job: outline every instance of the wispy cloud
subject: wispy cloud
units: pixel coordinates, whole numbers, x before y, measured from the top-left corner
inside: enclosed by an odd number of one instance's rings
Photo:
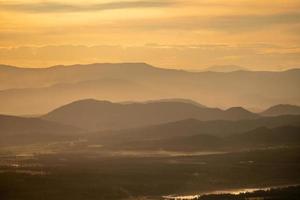
[[[300,23],[300,14],[298,11],[297,13],[291,12],[287,12],[285,13],[281,13],[265,15],[242,15],[228,16],[215,18],[211,20],[208,26],[209,27],[211,28],[222,29],[229,31],[235,31],[235,30],[239,31],[246,30],[244,31],[253,30],[259,30],[259,28],[262,28],[271,26],[275,25],[292,24],[296,24]]]
[[[282,13],[263,15],[235,15],[213,16],[215,17],[210,16],[204,17],[206,16],[185,17],[173,18],[154,20],[143,21],[143,23],[136,21],[131,23],[133,29],[135,27],[142,29],[159,30],[161,29],[164,30],[170,29],[179,30],[212,30],[228,32],[235,32],[239,33],[245,31],[255,31],[272,26],[290,24],[300,24],[300,12],[285,12],[287,13]]]
[[[121,1],[104,3],[90,4],[72,4],[53,2],[49,2],[27,3],[20,3],[0,2],[0,9],[3,10],[23,12],[36,13],[46,13],[67,12],[79,12],[100,11],[118,9],[142,8],[165,7],[176,5],[176,1],[172,1],[166,0],[162,1],[156,0],[139,0],[141,1],[135,0],[137,1]]]

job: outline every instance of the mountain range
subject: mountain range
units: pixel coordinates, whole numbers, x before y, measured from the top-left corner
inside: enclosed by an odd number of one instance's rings
[[[237,134],[247,132],[259,128],[263,127],[268,128],[274,128],[288,126],[300,126],[300,115],[284,115],[286,116],[264,117],[258,118],[256,119],[238,120],[235,121],[223,120],[201,121],[196,119],[186,119],[167,123],[163,123],[155,125],[151,125],[142,127],[119,130],[115,130],[95,132],[94,135],[102,138],[120,138],[120,142],[128,139],[147,140],[159,139],[173,137],[177,137],[197,135],[210,135],[224,137]]]
[[[47,113],[55,108],[73,101],[90,98],[99,99],[105,99],[111,101],[146,101],[154,99],[168,99],[172,98],[179,99],[181,98],[193,100],[209,107],[214,107],[227,108],[235,105],[258,110],[273,105],[285,103],[295,105],[300,105],[300,95],[298,85],[300,85],[300,70],[296,69],[279,72],[255,71],[238,71],[222,73],[218,72],[190,72],[179,70],[158,68],[144,63],[123,63],[115,64],[105,63],[99,64],[63,66],[56,66],[48,68],[21,68],[10,66],[0,66],[0,113],[12,115],[39,114]]]
[[[92,99],[87,99],[74,102],[71,103],[58,108],[41,117],[44,119],[60,123],[74,126],[91,131],[133,128],[169,122],[191,118],[199,119],[203,121],[214,120],[231,120],[254,119],[259,117],[259,115],[250,112],[242,108],[238,107],[231,108],[226,110],[222,110],[217,108],[210,108],[180,101],[153,101],[142,103],[114,103],[107,101],[100,101]]]
[[[107,148],[127,150],[160,150],[183,151],[197,150],[216,151],[226,151],[256,148],[276,147],[287,145],[300,145],[300,116],[279,116],[281,117],[262,118],[258,120],[224,121],[217,121],[203,122],[193,119],[184,120],[180,121],[152,126],[133,129],[95,133],[89,136],[93,142],[100,142]]]
[[[128,102],[116,103],[91,99],[86,99],[67,104],[56,109],[40,117],[21,117],[2,115],[0,116],[1,140],[0,145],[32,144],[36,143],[72,140],[80,138],[87,139],[91,142],[97,142],[109,148],[140,149],[148,149],[193,150],[230,149],[230,146],[237,148],[255,147],[272,145],[297,144],[294,142],[298,137],[298,133],[300,125],[300,115],[293,113],[289,115],[266,116],[248,111],[240,107],[235,107],[225,110],[203,106],[192,101],[183,99],[170,99],[142,102]],[[265,113],[273,108],[272,107],[264,112]]]

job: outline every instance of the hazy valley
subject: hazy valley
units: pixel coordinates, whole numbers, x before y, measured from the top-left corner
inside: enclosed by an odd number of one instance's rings
[[[0,200],[300,200],[300,0],[92,0],[0,0]]]
[[[300,164],[300,127],[299,86],[300,74],[298,69],[280,72],[237,71],[233,72],[192,72],[160,69],[141,63],[129,63],[125,64],[103,64],[60,66],[43,69],[27,69],[4,66],[0,68],[1,86],[0,97],[0,130],[0,198],[9,199],[170,199],[180,196],[184,199],[230,199],[274,195],[285,195],[298,191]],[[265,187],[276,187],[271,191],[249,193],[245,196],[214,196],[214,190],[227,191],[249,188],[263,189]]]

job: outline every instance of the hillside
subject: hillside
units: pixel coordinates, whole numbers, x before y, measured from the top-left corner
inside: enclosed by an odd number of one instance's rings
[[[36,118],[27,118],[12,116],[0,115],[0,145],[23,144],[30,143],[30,144],[38,142],[47,142],[60,140],[74,138],[83,131],[79,129],[71,126],[70,126],[44,120]]]
[[[233,135],[228,138],[228,142],[237,146],[250,148],[257,147],[283,146],[295,145],[299,145],[300,143],[300,124],[297,126],[282,126],[274,128],[269,128],[263,127],[257,128],[247,132],[241,134],[235,135]]]

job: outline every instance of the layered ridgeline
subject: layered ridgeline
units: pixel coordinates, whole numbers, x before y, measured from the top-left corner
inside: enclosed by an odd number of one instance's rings
[[[103,99],[114,101],[143,101],[151,99],[178,98],[183,98],[192,99],[202,104],[214,107],[229,107],[236,105],[252,108],[263,108],[281,103],[294,104],[296,105],[300,103],[300,94],[299,90],[300,80],[300,70],[297,69],[279,72],[240,71],[228,72],[190,72],[179,70],[157,68],[143,63],[125,63],[121,64],[98,64],[63,66],[58,66],[47,68],[30,69],[7,66],[0,66],[0,113],[7,114],[40,114],[48,112],[57,107],[76,100],[88,98]]]
[[[181,120],[192,118],[204,121],[213,120],[230,120],[253,119],[258,118],[259,114],[252,113],[240,107],[236,107],[225,110],[223,110],[216,108],[210,108],[195,104],[195,103],[184,102],[183,100],[153,101],[141,103],[128,102],[126,103],[114,103],[107,101],[101,101],[90,99],[78,101],[62,106],[43,116],[42,118],[52,121],[69,125],[76,126],[83,129],[91,131],[104,130],[123,129],[146,126]]]
[[[219,136],[207,134],[198,134],[194,135],[184,134],[185,132],[181,132],[181,136],[165,136],[161,137],[157,135],[152,136],[148,133],[146,139],[141,136],[134,137],[130,135],[124,135],[120,133],[115,135],[98,136],[94,135],[92,138],[94,143],[98,141],[102,143],[104,148],[123,150],[145,150],[156,151],[154,150],[175,151],[181,152],[188,151],[228,151],[245,150],[261,148],[280,147],[295,147],[300,145],[300,126],[282,126],[284,127],[268,128],[263,127],[235,134],[224,136]]]
[[[294,146],[300,144],[300,115],[284,115],[269,117],[265,117],[248,111],[239,107],[234,107],[226,110],[222,110],[217,108],[210,108],[187,101],[181,100],[173,100],[153,101],[141,103],[132,102],[118,103],[114,103],[107,101],[99,101],[91,99],[74,102],[58,108],[43,116],[41,118],[51,121],[68,125],[76,126],[89,132],[84,136],[94,143],[103,145],[103,148],[110,148],[122,150],[165,150],[178,151],[201,150],[231,150],[290,145]]]
[[[86,139],[93,144],[102,145],[106,148],[131,149],[160,150],[160,149],[181,151],[194,150],[221,150],[251,148],[287,145],[297,145],[299,140],[300,115],[284,115],[268,117],[250,112],[240,107],[235,107],[225,110],[206,107],[189,100],[179,99],[159,100],[140,103],[134,102],[113,103],[108,101],[101,101],[90,99],[86,99],[68,104],[60,107],[38,118],[29,118],[0,115],[1,141],[0,145],[23,144],[33,144],[43,142],[63,141],[77,140],[78,138]]]
[[[185,151],[192,150],[223,150],[253,148],[292,145],[300,145],[300,115],[283,115],[285,116],[267,117],[263,117],[255,119],[239,120],[236,121],[222,120],[202,121],[194,119],[188,119],[167,123],[143,127],[120,130],[102,131],[93,133],[89,135],[93,142],[99,142],[113,148],[122,149],[165,150]]]

